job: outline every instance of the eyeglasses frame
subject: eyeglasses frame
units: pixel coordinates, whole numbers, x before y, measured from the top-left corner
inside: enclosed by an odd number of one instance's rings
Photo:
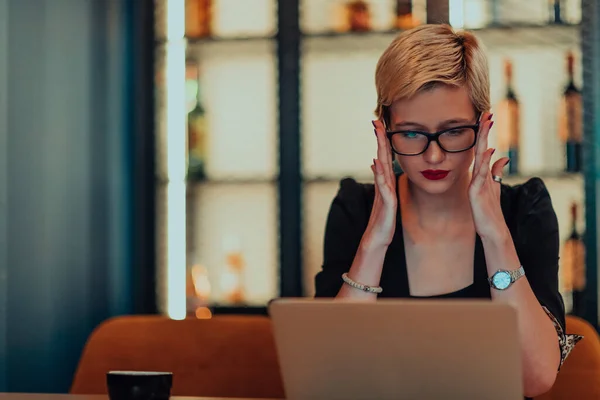
[[[458,153],[466,151],[472,148],[476,145],[480,126],[480,120],[481,114],[477,118],[478,123],[471,125],[463,125],[445,129],[434,133],[423,132],[415,130],[406,130],[386,131],[386,136],[390,142],[390,146],[393,152],[399,155],[406,156],[415,156],[420,155],[426,152],[431,142],[435,141],[442,150],[448,153]],[[399,133],[416,133],[427,137],[428,141],[424,149],[420,153],[408,154],[399,152],[395,150],[392,144],[392,136]],[[443,134],[450,131],[458,129],[463,129],[466,128],[473,129],[475,133],[475,137],[473,143],[467,148],[461,150],[453,151],[446,150],[440,142],[439,137]]]

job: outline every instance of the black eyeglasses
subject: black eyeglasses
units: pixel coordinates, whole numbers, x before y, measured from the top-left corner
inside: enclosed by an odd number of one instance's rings
[[[473,125],[458,126],[450,128],[434,133],[422,132],[414,130],[407,130],[387,131],[387,136],[393,151],[397,154],[407,156],[415,156],[424,153],[428,148],[431,142],[435,141],[443,151],[450,153],[457,153],[466,151],[472,148],[476,143],[477,133],[480,127],[479,122]]]

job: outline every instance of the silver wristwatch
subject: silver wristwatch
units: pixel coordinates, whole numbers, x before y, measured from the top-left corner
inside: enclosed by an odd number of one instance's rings
[[[520,268],[516,270],[499,270],[492,275],[488,280],[492,288],[499,290],[505,290],[509,288],[514,282],[526,274],[522,265]]]

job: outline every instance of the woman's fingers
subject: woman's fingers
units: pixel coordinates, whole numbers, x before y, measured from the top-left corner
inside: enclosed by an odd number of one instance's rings
[[[379,159],[374,160],[375,164],[375,172],[376,170],[375,180],[378,191],[385,203],[387,203],[392,200],[394,200],[390,197],[394,194],[390,182],[388,182],[385,174],[385,170],[383,164]]]
[[[511,158],[505,157],[498,159],[493,165],[491,169],[491,173],[496,176],[503,177],[503,170],[509,162]]]
[[[504,157],[494,162],[494,163],[491,168],[491,175],[493,176],[497,176],[501,178],[503,177],[504,171],[503,173],[503,168],[509,163],[510,159],[511,158],[505,157]],[[500,195],[500,184],[498,184],[496,188],[497,190],[498,195]]]
[[[474,169],[473,167],[474,174],[477,174],[481,166],[484,154],[488,148],[488,138],[490,129],[494,122],[490,120],[493,114],[489,113],[484,113],[482,116],[475,149],[475,154]]]
[[[372,121],[377,139],[378,148],[377,149],[377,159],[381,162],[383,170],[384,175],[387,182],[393,184],[395,178],[394,177],[392,162],[391,151],[389,144],[383,124],[380,120],[375,120],[377,121]]]
[[[487,178],[488,179],[491,177],[490,172],[490,164],[492,156],[496,149],[487,149],[481,158],[481,162],[480,167],[476,174],[474,174],[473,179],[473,187],[477,190],[481,189],[485,183]]]

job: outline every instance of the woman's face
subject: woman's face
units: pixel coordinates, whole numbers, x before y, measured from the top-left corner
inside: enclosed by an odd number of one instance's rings
[[[390,126],[386,127],[388,131],[405,130],[432,133],[459,126],[472,125],[477,123],[477,116],[466,88],[441,85],[419,93],[411,98],[397,101],[390,106]],[[457,182],[468,178],[469,172],[474,156],[474,148],[458,153],[450,153],[443,150],[436,142],[432,141],[424,153],[413,156],[397,155],[397,159],[404,172],[413,184],[428,193],[439,194],[447,192]],[[413,139],[409,134],[406,139]]]

